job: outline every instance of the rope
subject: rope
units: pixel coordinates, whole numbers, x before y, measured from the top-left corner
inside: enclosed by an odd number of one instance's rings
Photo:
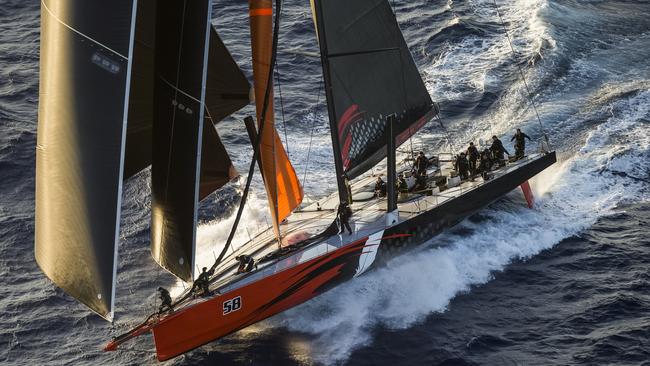
[[[316,113],[316,109],[320,102],[320,96],[323,89],[323,76],[321,73],[321,79],[319,85],[319,89],[317,94],[317,98],[316,102],[314,106],[314,117],[312,120],[310,136],[307,155],[307,160],[305,165],[305,169],[303,175],[303,186],[306,186],[307,178],[307,173],[310,160],[310,156],[312,145],[313,137],[315,126],[316,119],[315,117]]]
[[[279,96],[281,109],[282,121],[283,125],[283,129],[285,140],[285,146],[287,154],[290,158],[289,142],[285,118],[285,112],[282,94],[281,85],[281,81],[279,69],[279,65],[277,63],[275,66],[275,70],[278,87]]]
[[[515,64],[517,65],[519,73],[523,82],[528,95],[529,100],[534,110],[535,115],[538,122],[545,141],[550,150],[550,144],[548,136],[542,123],[531,92],[526,79],[525,75],[521,66],[515,60]],[[503,28],[510,47],[514,57],[516,58],[517,54],[515,50],[510,36],[508,30],[502,17],[496,0],[493,0],[494,6]]]
[[[445,127],[440,116],[440,110],[438,106],[438,112],[436,115],[438,122],[442,129],[445,134],[450,150],[450,155],[453,156],[454,154],[453,152],[455,149],[452,143],[452,140],[447,129]]]

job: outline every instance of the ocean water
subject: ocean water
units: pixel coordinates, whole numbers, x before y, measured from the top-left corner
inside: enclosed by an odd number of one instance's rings
[[[494,133],[507,138],[519,126],[537,141],[543,136],[518,71],[525,73],[535,105],[554,148],[558,151],[559,162],[531,181],[538,201],[534,210],[527,209],[519,191],[514,191],[444,234],[431,239],[431,244],[446,243],[444,247],[425,246],[390,262],[387,266],[341,286],[298,307],[173,360],[168,364],[273,365],[604,365],[650,365],[650,75],[650,1],[551,0],[497,0],[516,53],[512,54],[492,0],[393,0],[397,17],[433,99],[440,103],[445,129],[432,122],[411,142],[416,149],[448,149],[447,136],[457,150],[470,141],[485,140]],[[91,314],[56,287],[40,272],[33,257],[35,140],[37,123],[40,2],[5,0],[0,1],[0,282],[0,364],[155,364],[151,336],[128,344],[122,353],[102,353],[104,342],[133,326],[156,307],[155,287],[183,286],[154,264],[149,253],[149,174],[146,170],[125,184],[119,258],[116,322],[112,325]],[[310,198],[318,198],[333,191],[333,167],[319,61],[302,53],[318,51],[307,1],[286,0],[284,6],[278,61],[284,111],[277,105],[277,126]],[[202,205],[198,241],[199,263],[211,263],[227,235],[240,189],[235,183],[210,196]],[[213,23],[246,73],[250,75],[247,6],[243,1],[215,0]],[[254,112],[250,106],[219,124],[219,131],[240,171],[245,171],[251,155],[241,118]],[[267,225],[265,201],[258,177],[236,244]]]

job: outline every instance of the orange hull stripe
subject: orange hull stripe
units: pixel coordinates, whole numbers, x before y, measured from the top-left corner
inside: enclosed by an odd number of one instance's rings
[[[250,9],[249,15],[252,16],[271,16],[273,13],[272,8],[258,8],[256,9]]]
[[[167,316],[152,329],[158,358],[161,362],[169,359],[210,342],[304,302],[319,294],[318,289],[341,274],[342,263],[333,262],[340,258],[360,255],[364,244],[369,238],[365,237],[333,252],[310,260],[226,293],[217,295]],[[223,314],[223,305],[225,301],[240,296],[241,308],[228,314]]]

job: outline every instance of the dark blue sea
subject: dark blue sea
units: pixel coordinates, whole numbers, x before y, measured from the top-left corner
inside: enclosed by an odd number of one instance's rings
[[[526,208],[520,191],[515,191],[443,234],[431,239],[430,245],[400,257],[383,267],[287,312],[168,362],[168,365],[650,365],[650,0],[497,0],[515,50],[514,56],[491,0],[393,0],[397,18],[433,99],[440,103],[444,129],[432,122],[410,142],[418,149],[445,149],[447,132],[456,148],[497,134],[507,140],[517,126],[539,142],[542,133],[518,70],[523,70],[541,120],[560,161],[531,182],[537,198],[535,209]],[[159,286],[182,288],[182,284],[154,264],[149,251],[149,174],[146,170],[126,183],[123,198],[115,324],[106,323],[57,288],[41,273],[34,259],[34,185],[39,71],[40,3],[32,0],[0,0],[0,350],[0,364],[43,365],[139,365],[156,363],[150,335],[128,345],[121,353],[102,353],[104,342],[133,326],[156,307],[155,289]],[[308,1],[285,0],[278,60],[283,109],[276,99],[277,126],[310,198],[316,199],[334,191],[333,166],[319,59],[304,54],[318,51]],[[208,198],[202,205],[198,241],[199,263],[211,263],[227,234],[241,186],[233,183]],[[246,1],[214,0],[213,22],[247,75],[251,75]],[[239,170],[245,171],[252,153],[241,119],[254,112],[251,105],[220,124],[218,129]],[[258,181],[236,243],[267,225],[265,199]]]

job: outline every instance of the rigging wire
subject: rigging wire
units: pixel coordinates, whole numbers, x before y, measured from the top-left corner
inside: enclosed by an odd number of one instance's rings
[[[453,158],[454,153],[453,152],[455,149],[453,145],[451,137],[448,130],[446,128],[443,123],[441,118],[440,117],[440,109],[437,105],[438,113],[436,114],[436,118],[443,131],[445,134],[450,150],[450,154]]]
[[[313,112],[314,116],[312,119],[309,144],[308,147],[307,157],[304,171],[303,176],[303,186],[306,186],[307,178],[307,173],[309,165],[312,145],[315,126],[316,120],[316,110],[320,102],[320,96],[323,89],[324,77],[321,73],[321,77],[318,90],[316,103],[315,103]]]
[[[285,117],[285,112],[282,94],[281,81],[279,66],[276,62],[275,69],[276,76],[277,82],[279,95],[281,110],[283,129],[285,140],[285,148],[288,156],[290,156],[289,143],[287,132],[286,122]],[[278,11],[280,17],[281,15],[281,8]]]
[[[529,100],[533,108],[542,133],[547,146],[550,150],[550,144],[548,136],[546,132],[543,124],[539,116],[538,111],[524,73],[522,68],[520,64],[515,61],[516,66],[517,65],[519,73],[523,82],[528,95]],[[511,38],[500,11],[496,0],[493,0],[494,6],[503,28],[511,50],[516,59],[517,54],[514,48]]]
[[[285,148],[288,156],[290,156],[289,143],[287,132],[287,128],[285,118],[285,112],[282,94],[282,91],[280,78],[279,65],[276,64],[275,73],[276,73],[276,77],[278,88],[280,104],[281,108],[281,112],[283,128],[285,144]]]
[[[231,245],[233,239],[243,212],[250,189],[254,173],[257,160],[260,153],[260,147],[264,128],[266,124],[265,120],[269,105],[273,74],[276,63],[278,40],[279,33],[280,15],[282,4],[282,0],[275,0],[276,9],[273,33],[271,59],[269,65],[269,70],[260,121],[260,125],[255,143],[254,152],[251,161],[245,186],[237,213],[228,237],[221,252],[210,269],[210,272],[213,272],[226,255],[228,249]]]

